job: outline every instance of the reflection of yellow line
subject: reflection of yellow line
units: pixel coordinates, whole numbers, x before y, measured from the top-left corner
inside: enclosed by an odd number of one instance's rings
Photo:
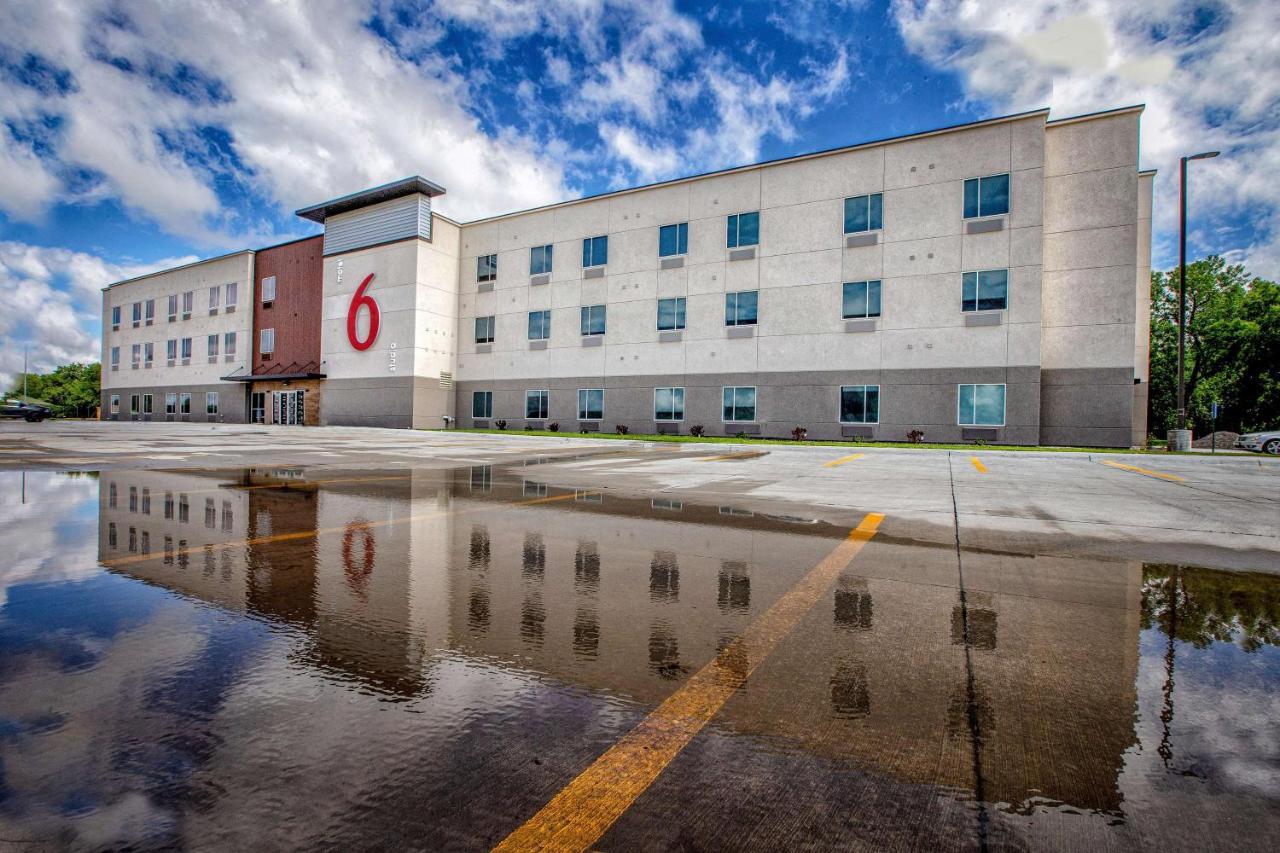
[[[975,456],[971,457],[971,461],[974,467],[978,472],[982,473],[986,473],[987,469],[983,463]]]
[[[865,454],[861,453],[854,454],[838,458],[830,461],[824,464],[824,467],[832,468],[863,458]]]
[[[318,528],[203,545],[181,549],[166,553],[133,554],[98,561],[104,566],[118,566],[138,564],[166,557],[189,555],[209,551],[219,551],[289,541],[312,539],[321,535],[346,532],[347,525],[336,527]],[[503,506],[525,506],[573,499],[592,492],[571,493],[518,501],[507,504],[497,504],[465,510],[456,510],[455,513],[493,509]],[[438,517],[450,510],[438,510],[425,513],[362,523],[363,528],[385,527]]]
[[[1108,460],[1104,460],[1102,464],[1115,468],[1129,471],[1156,478],[1168,481],[1180,482],[1186,479],[1180,476],[1156,471],[1139,467]]]
[[[571,782],[541,810],[494,849],[505,851],[543,849],[580,851],[589,849],[652,783],[831,586],[841,572],[875,533],[884,516],[872,512],[823,560],[702,669]]]

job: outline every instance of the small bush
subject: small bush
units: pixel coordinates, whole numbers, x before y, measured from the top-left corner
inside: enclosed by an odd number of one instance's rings
[[[554,421],[547,424],[547,429],[552,432],[558,432],[560,428],[559,422]]]
[[[508,423],[505,419],[499,419],[494,422],[494,426],[499,430],[506,430]]]
[[[586,435],[590,434],[590,430],[586,428],[581,428],[580,430],[580,434],[585,435]]]
[[[624,424],[615,424],[615,430],[618,435],[625,435],[629,434],[629,427]]]
[[[745,440],[749,438],[748,434],[743,431],[739,431],[739,432],[735,434],[735,438],[741,440]]]
[[[983,439],[974,439],[971,443],[975,446],[985,446],[989,443]]]
[[[807,436],[807,428],[798,426],[791,431],[792,438],[797,441],[805,440]]]
[[[922,430],[914,429],[907,434],[907,438],[910,443],[917,444],[923,442],[925,434]]]
[[[705,430],[704,425],[698,424],[690,427],[690,435],[696,437],[703,437],[705,434]]]
[[[523,428],[526,431],[532,431],[534,430],[534,426],[532,424],[526,423]]]

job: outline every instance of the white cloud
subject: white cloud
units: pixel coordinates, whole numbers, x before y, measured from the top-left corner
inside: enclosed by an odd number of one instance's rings
[[[1189,195],[1194,217],[1204,223],[1195,233],[1209,235],[1224,221],[1247,219],[1247,225],[1201,245],[1205,250],[1244,258],[1253,273],[1272,278],[1280,277],[1280,205],[1274,189],[1280,182],[1280,54],[1275,41],[1280,25],[1280,7],[1266,0],[1225,0],[1211,9],[1215,19],[1206,23],[1189,4],[1174,0],[1146,3],[1108,2],[1101,0],[994,0],[990,2],[895,0],[891,10],[908,47],[932,64],[959,72],[969,98],[1002,113],[1050,105],[1055,118],[1136,103],[1147,104],[1142,123],[1141,166],[1160,169],[1156,189],[1156,265],[1175,264],[1178,157],[1208,149],[1222,149],[1224,157],[1193,167]]]

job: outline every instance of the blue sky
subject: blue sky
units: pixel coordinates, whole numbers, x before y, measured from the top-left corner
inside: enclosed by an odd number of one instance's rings
[[[188,3],[157,0],[8,0],[0,10],[0,344],[0,381],[21,367],[21,345],[30,344],[35,369],[97,356],[100,286],[154,267],[310,234],[315,227],[291,215],[297,207],[418,172],[447,187],[441,211],[465,219],[645,182],[1048,106],[1056,117],[1144,102],[1142,166],[1158,169],[1155,256],[1158,267],[1174,262],[1177,155],[1217,147],[1227,156],[1198,166],[1193,176],[1192,254],[1223,253],[1267,277],[1280,275],[1280,59],[1269,40],[1280,26],[1276,5],[1257,1],[1111,3],[1095,0],[791,0],[786,3],[574,0],[399,0]]]

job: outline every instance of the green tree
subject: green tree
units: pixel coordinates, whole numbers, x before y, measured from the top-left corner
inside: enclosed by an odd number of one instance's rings
[[[1239,431],[1271,427],[1280,421],[1280,380],[1275,369],[1280,351],[1280,285],[1250,276],[1242,265],[1229,265],[1219,256],[1210,256],[1187,266],[1186,389],[1188,421],[1196,434],[1207,433],[1211,427],[1211,404],[1215,399],[1221,404],[1217,428]],[[1176,271],[1151,273],[1151,382],[1149,390],[1149,429],[1158,435],[1176,425],[1176,396],[1177,296],[1178,276]]]
[[[85,417],[91,415],[100,400],[100,363],[70,364],[60,366],[46,374],[27,374],[26,381],[28,396],[48,403],[53,407],[55,415],[65,417]],[[11,393],[23,394],[23,378],[19,374]]]

